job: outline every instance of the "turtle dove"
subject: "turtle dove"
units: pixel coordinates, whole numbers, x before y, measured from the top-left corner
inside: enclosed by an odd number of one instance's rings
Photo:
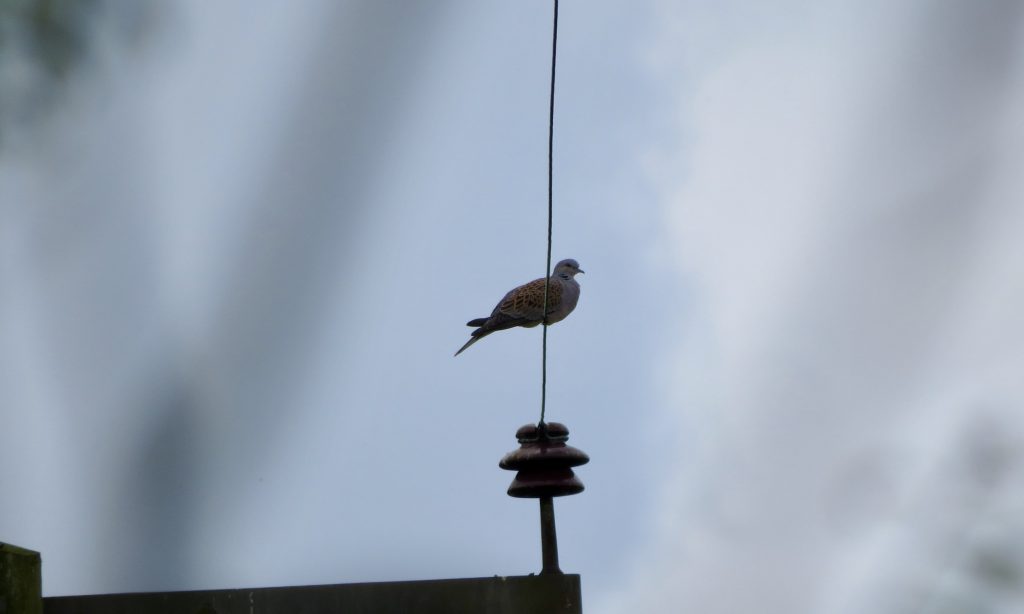
[[[519,326],[529,328],[544,323],[543,313],[544,309],[545,278],[540,278],[510,290],[496,306],[489,317],[473,319],[466,324],[477,329],[471,333],[471,338],[456,352],[456,356],[473,344],[491,333]],[[565,259],[556,264],[548,286],[548,295],[547,324],[553,324],[562,320],[575,309],[581,288],[574,278],[577,273],[585,273],[574,259]]]

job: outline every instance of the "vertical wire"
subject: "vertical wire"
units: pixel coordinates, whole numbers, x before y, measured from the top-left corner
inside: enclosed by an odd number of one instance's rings
[[[551,269],[552,237],[553,205],[553,136],[555,92],[555,79],[559,1],[554,0],[554,13],[553,18],[551,72],[549,109],[548,160],[548,210],[547,245],[543,313],[542,370],[542,382],[540,424],[544,424],[546,404],[547,353],[548,303]]]

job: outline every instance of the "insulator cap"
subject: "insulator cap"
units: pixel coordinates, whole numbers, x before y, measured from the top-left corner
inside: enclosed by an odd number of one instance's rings
[[[564,424],[556,423],[526,424],[515,433],[521,447],[505,455],[499,463],[500,468],[518,472],[507,492],[512,497],[533,498],[563,496],[577,494],[585,489],[583,485],[570,468],[588,463],[589,457],[579,449],[566,445],[569,431]]]

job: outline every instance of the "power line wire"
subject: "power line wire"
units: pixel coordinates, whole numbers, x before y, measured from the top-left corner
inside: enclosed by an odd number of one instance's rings
[[[547,354],[548,302],[551,268],[553,205],[553,138],[556,62],[559,1],[554,0],[550,88],[548,150],[548,210],[547,243],[543,315],[542,368],[542,382],[540,424],[544,424],[546,404]]]

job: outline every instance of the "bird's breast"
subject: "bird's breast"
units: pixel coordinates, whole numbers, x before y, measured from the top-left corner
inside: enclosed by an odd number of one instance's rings
[[[570,314],[575,308],[579,299],[580,289],[579,285],[573,280],[568,280],[562,284],[561,301],[557,308],[549,311],[548,318],[549,325],[562,320]]]

